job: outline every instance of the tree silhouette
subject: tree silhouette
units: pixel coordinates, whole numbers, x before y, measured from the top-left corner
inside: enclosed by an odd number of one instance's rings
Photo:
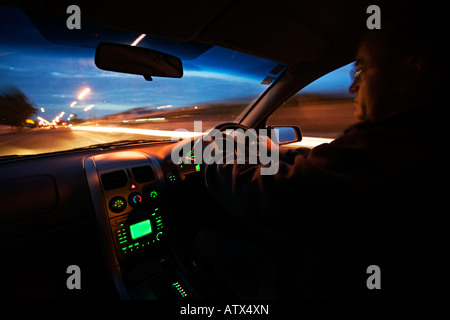
[[[37,110],[22,91],[19,89],[14,87],[10,87],[5,89],[0,92],[0,124],[5,124],[13,126],[24,126],[27,119],[37,112]]]

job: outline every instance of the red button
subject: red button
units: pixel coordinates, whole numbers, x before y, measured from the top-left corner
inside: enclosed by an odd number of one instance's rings
[[[136,185],[137,184],[131,183],[129,190],[134,190],[138,188]]]

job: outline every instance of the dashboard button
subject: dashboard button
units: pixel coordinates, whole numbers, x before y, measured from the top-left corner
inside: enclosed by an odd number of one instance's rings
[[[135,207],[139,206],[143,204],[143,196],[141,193],[137,192],[132,192],[128,197],[128,202],[130,206]]]
[[[139,188],[137,186],[136,183],[132,182],[129,188],[129,190],[135,190]]]
[[[174,183],[178,182],[178,178],[177,177],[174,173],[170,172],[167,175],[167,179],[169,183],[174,184]]]
[[[124,211],[127,205],[126,199],[120,196],[115,196],[117,197],[112,198],[109,203],[109,208],[112,212],[117,213]]]

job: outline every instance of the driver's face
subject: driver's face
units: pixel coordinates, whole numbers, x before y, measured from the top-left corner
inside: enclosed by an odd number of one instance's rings
[[[376,121],[388,117],[390,114],[395,113],[395,107],[392,102],[391,98],[394,92],[393,91],[395,78],[395,74],[389,66],[386,52],[383,51],[382,41],[374,37],[363,42],[358,51],[356,59],[356,65],[360,70],[359,76],[355,78],[349,89],[349,91],[355,95],[354,101],[355,107],[355,116],[362,121]]]

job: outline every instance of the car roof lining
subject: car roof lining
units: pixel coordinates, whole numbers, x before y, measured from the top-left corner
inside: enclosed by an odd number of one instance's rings
[[[339,46],[348,42],[348,38],[358,29],[365,25],[366,9],[371,1],[361,1],[348,0],[336,2],[331,0],[317,1],[279,0],[275,1],[265,0],[232,0],[212,1],[208,0],[186,1],[165,1],[136,3],[131,1],[110,3],[110,1],[101,0],[96,2],[82,1],[78,4],[82,13],[82,23],[86,18],[109,28],[140,34],[144,33],[156,37],[185,41],[197,41],[204,44],[221,46],[275,61],[292,68],[318,61]],[[61,15],[64,20],[69,16],[66,12],[67,4],[63,1],[55,2],[51,6],[49,1],[42,1],[23,0],[20,6],[27,10],[34,10]],[[44,28],[45,24],[38,21],[37,28]],[[75,37],[77,30],[71,30],[71,34]],[[53,35],[47,32],[47,38]],[[66,37],[69,43],[72,37]]]

